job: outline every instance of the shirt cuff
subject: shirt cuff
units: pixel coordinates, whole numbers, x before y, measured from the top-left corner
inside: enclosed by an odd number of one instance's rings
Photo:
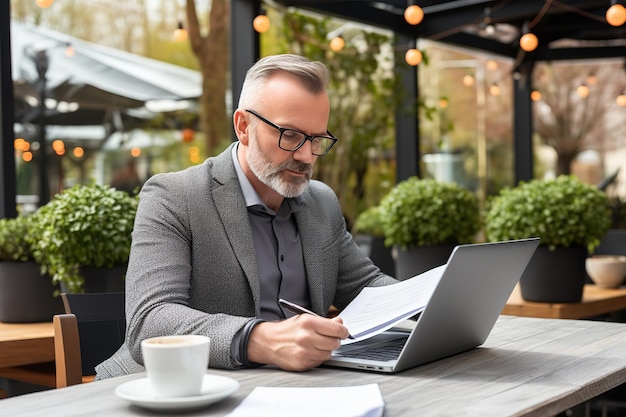
[[[243,328],[236,333],[231,344],[231,356],[235,365],[241,367],[255,367],[262,366],[262,364],[255,363],[248,360],[247,353],[248,344],[250,335],[254,327],[258,324],[265,321],[261,319],[252,319],[245,324]]]

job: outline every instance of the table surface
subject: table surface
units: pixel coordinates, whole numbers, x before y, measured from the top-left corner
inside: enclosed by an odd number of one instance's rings
[[[501,316],[485,344],[476,349],[392,375],[325,368],[320,368],[301,373],[283,371],[267,367],[237,371],[209,370],[212,374],[223,375],[238,380],[242,386],[236,394],[207,408],[186,414],[192,416],[224,416],[243,400],[255,386],[340,386],[378,383],[385,402],[385,417],[426,416],[551,416],[582,403],[626,381],[626,324],[594,321],[549,319]],[[46,417],[99,416],[142,416],[155,414],[130,405],[114,394],[115,387],[124,382],[145,376],[137,374],[0,400],[0,416],[40,416],[43,409]],[[160,416],[179,415],[175,412],[159,413]]]
[[[0,368],[49,362],[54,360],[54,332],[52,322],[36,323],[4,323],[0,322]]]
[[[602,288],[592,284],[586,284],[584,289],[582,302],[576,303],[545,303],[531,302],[523,300],[519,286],[516,286],[501,314],[529,317],[554,318],[577,319],[589,318],[619,311],[626,309],[626,287],[614,288]]]

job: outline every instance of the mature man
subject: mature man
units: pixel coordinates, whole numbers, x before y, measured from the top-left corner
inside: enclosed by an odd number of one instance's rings
[[[114,356],[97,367],[98,379],[142,370],[140,340],[158,335],[194,333],[212,338],[209,367],[232,368],[270,364],[289,370],[306,370],[322,364],[349,334],[339,318],[331,319],[308,314],[294,315],[278,304],[279,298],[287,299],[324,316],[331,305],[343,309],[366,285],[389,285],[397,281],[385,275],[365,257],[348,232],[335,194],[327,185],[311,179],[314,162],[329,151],[337,140],[327,129],[330,107],[327,89],[329,74],[325,65],[296,55],[277,55],[261,59],[248,71],[233,121],[238,140],[225,151],[200,165],[179,172],[155,175],[147,181],[141,192],[127,276],[127,336],[125,344]]]

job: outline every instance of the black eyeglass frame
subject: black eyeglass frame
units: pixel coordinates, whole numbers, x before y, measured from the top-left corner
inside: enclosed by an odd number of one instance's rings
[[[308,135],[301,131],[294,129],[281,127],[262,116],[255,111],[247,108],[245,111],[255,116],[268,125],[276,129],[280,132],[278,143],[280,149],[290,152],[294,152],[301,148],[308,139],[313,144],[314,139],[318,138],[332,140],[331,144],[326,149],[323,153],[315,153],[312,148],[312,154],[318,156],[323,156],[327,154],[338,140],[331,132],[327,130],[328,136],[318,135]],[[284,131],[290,131],[295,132],[304,136],[303,140],[293,148],[290,149],[284,148],[281,144]]]

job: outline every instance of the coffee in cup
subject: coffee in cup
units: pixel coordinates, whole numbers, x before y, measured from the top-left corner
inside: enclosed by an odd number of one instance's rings
[[[207,336],[195,335],[174,335],[170,336],[163,336],[146,339],[141,342],[141,347],[148,380],[155,397],[171,397],[194,396],[201,393],[203,379],[207,369],[209,358],[210,340]]]

